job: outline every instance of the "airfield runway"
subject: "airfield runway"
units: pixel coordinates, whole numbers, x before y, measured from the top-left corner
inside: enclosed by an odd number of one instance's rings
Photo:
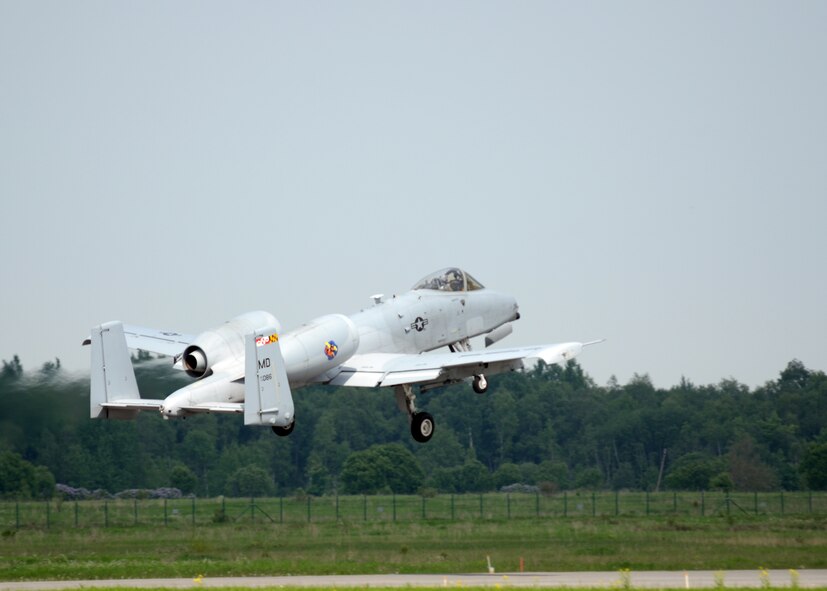
[[[359,587],[532,587],[543,588],[558,587],[653,588],[685,589],[714,588],[722,580],[726,587],[761,588],[771,585],[775,587],[793,587],[797,584],[800,588],[827,587],[827,569],[799,570],[795,575],[786,570],[770,570],[763,573],[757,570],[709,571],[642,571],[629,573],[630,581],[623,581],[620,572],[547,572],[482,574],[478,573],[458,574],[422,574],[291,576],[245,577],[206,577],[199,579],[134,579],[110,580],[0,582],[0,591],[23,591],[84,589],[106,587],[140,588],[159,587],[175,589],[206,587],[320,587],[324,588]]]

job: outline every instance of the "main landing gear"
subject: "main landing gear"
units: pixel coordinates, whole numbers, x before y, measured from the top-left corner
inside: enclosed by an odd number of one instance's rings
[[[417,442],[424,443],[430,440],[434,432],[435,424],[432,415],[426,412],[420,412],[416,410],[415,401],[416,397],[411,386],[407,384],[395,387],[395,393],[397,404],[402,411],[408,413],[412,436]]]

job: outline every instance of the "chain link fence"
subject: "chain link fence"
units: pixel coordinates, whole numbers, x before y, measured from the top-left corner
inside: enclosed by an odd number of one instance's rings
[[[766,515],[827,515],[827,492],[774,492],[770,493],[680,492],[657,493],[635,492],[564,492],[552,495],[533,493],[497,493],[424,496],[410,495],[332,496],[300,496],[242,499],[235,498],[125,499],[98,500],[0,501],[0,530],[27,528],[98,528],[144,526],[176,527],[241,523],[254,524],[310,523],[346,521],[385,522],[412,522],[426,520],[452,520],[456,521],[618,516],[675,516],[700,517]]]

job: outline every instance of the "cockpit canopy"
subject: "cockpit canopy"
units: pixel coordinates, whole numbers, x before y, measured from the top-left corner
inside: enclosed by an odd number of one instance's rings
[[[415,290],[433,290],[451,292],[471,291],[483,289],[483,285],[481,284],[469,274],[458,268],[445,268],[428,275],[415,284],[412,289]]]

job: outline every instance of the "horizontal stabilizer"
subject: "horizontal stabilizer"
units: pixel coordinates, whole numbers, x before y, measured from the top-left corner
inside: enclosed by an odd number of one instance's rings
[[[244,405],[240,403],[233,403],[212,402],[208,403],[202,403],[195,405],[181,407],[181,410],[190,413],[227,414],[239,414],[244,412]]]
[[[195,336],[167,330],[161,330],[133,325],[122,325],[124,334],[128,348],[150,352],[172,357],[177,357],[191,343],[195,340]],[[84,340],[81,344],[86,345],[91,344],[91,337]]]
[[[107,409],[124,409],[147,410],[153,410],[158,411],[163,404],[163,400],[155,399],[120,399],[110,402],[101,403],[101,406]]]

